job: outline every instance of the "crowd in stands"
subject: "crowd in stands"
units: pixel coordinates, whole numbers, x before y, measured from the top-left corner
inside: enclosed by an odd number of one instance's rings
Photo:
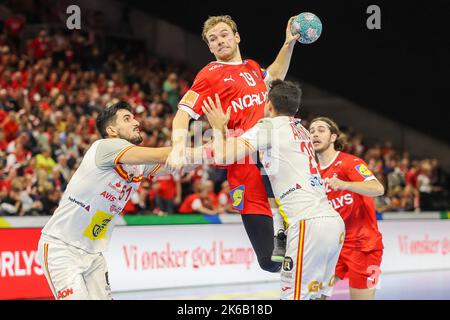
[[[57,207],[60,198],[84,154],[92,142],[100,138],[95,126],[96,116],[104,107],[112,102],[123,100],[130,103],[137,119],[141,124],[144,146],[157,147],[170,145],[172,120],[179,100],[189,88],[195,74],[177,62],[168,62],[145,53],[142,43],[122,42],[116,38],[112,45],[105,36],[102,42],[97,41],[99,33],[84,33],[79,31],[41,30],[28,39],[20,36],[27,22],[25,17],[13,14],[0,21],[0,215],[14,216],[35,215],[51,215]],[[363,135],[346,130],[348,144],[345,150],[363,158],[386,188],[385,196],[375,198],[378,211],[418,211],[432,208],[430,195],[436,192],[448,192],[448,180],[436,159],[413,160],[407,153],[401,153],[388,142],[382,145],[365,146]],[[189,213],[216,214],[233,211],[225,170],[210,166],[202,165],[183,175],[164,174],[142,183],[140,188],[130,200],[123,211],[129,214],[156,214]],[[310,117],[306,116],[303,123],[307,126]],[[192,126],[191,135],[197,129]],[[203,128],[209,127],[205,121]]]

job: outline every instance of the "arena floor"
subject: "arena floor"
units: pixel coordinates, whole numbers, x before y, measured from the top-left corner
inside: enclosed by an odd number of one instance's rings
[[[155,290],[132,292],[117,292],[113,294],[114,299],[121,300],[162,300],[166,299],[173,300],[181,299],[204,300],[279,300],[279,286],[278,282],[261,283],[232,285],[196,287],[175,289]],[[450,300],[450,270],[435,271],[384,274],[381,279],[376,296],[377,300]],[[336,286],[332,300],[349,300],[348,280],[340,281]]]

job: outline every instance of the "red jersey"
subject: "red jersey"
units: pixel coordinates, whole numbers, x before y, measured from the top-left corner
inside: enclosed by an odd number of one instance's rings
[[[159,197],[166,199],[173,199],[175,198],[177,194],[176,185],[176,181],[177,181],[172,174],[168,174],[166,175],[161,175],[157,177],[156,177],[155,181],[158,183],[159,187],[156,193]]]
[[[183,97],[179,104],[179,109],[186,111],[192,118],[197,119],[203,115],[202,106],[205,99],[209,96],[214,100],[214,94],[218,94],[220,98],[224,112],[231,106],[231,115],[228,128],[233,129],[232,134],[237,137],[254,126],[264,115],[264,108],[268,93],[264,80],[266,75],[259,65],[254,60],[245,60],[241,63],[231,63],[211,62],[198,73],[191,88]],[[235,208],[242,213],[272,215],[260,171],[256,166],[246,159],[246,164],[235,164],[228,166],[228,180],[231,190],[230,194]]]
[[[198,194],[192,194],[186,197],[186,198],[180,206],[178,211],[180,212],[178,213],[192,213],[194,212],[200,207],[201,203],[200,195]]]
[[[368,251],[378,249],[383,249],[382,236],[378,229],[376,218],[376,212],[373,198],[346,190],[334,190],[326,184],[326,192],[330,203],[335,210],[338,211],[345,223],[346,229],[346,236],[344,246],[356,248],[362,251]],[[323,179],[330,178],[334,176],[343,181],[366,181],[376,179],[372,172],[368,168],[366,163],[361,159],[353,155],[342,152],[338,152],[334,160],[328,166],[320,168],[320,174]]]

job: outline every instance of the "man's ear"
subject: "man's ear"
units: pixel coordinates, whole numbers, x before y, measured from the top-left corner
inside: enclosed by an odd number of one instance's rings
[[[110,136],[115,136],[117,135],[117,131],[114,127],[110,126],[107,126],[106,131],[107,135]]]
[[[331,143],[332,143],[336,142],[337,138],[337,134],[331,134]]]
[[[235,33],[236,42],[239,44],[241,41],[241,40],[240,36],[238,32]]]

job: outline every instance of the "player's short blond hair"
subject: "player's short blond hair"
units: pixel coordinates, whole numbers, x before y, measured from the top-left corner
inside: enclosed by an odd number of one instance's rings
[[[335,150],[339,151],[343,150],[344,147],[346,143],[345,139],[336,122],[331,119],[327,117],[315,117],[310,123],[310,125],[315,122],[320,121],[325,122],[328,126],[331,133],[332,134],[336,134],[337,136],[335,143],[334,141],[334,146]]]
[[[221,22],[225,23],[230,27],[234,34],[238,32],[236,23],[235,22],[229,15],[222,15],[218,16],[211,16],[205,21],[203,25],[202,36],[203,40],[208,44],[208,39],[207,41],[206,35],[208,31],[219,23]]]

